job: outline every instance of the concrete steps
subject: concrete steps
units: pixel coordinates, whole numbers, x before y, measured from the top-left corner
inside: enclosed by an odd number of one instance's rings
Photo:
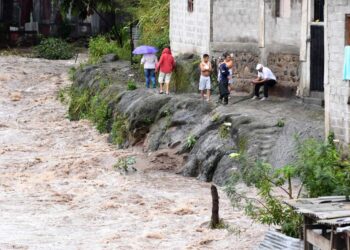
[[[303,102],[307,104],[320,106],[323,107],[324,107],[324,92],[315,91],[311,91],[309,97],[303,97]]]

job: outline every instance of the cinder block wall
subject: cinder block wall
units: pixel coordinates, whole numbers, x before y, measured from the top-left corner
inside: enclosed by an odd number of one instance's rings
[[[187,53],[195,53],[199,55],[201,54],[210,52],[210,14],[211,8],[210,9],[211,0],[195,0],[193,13],[188,11],[188,1],[184,0],[170,0],[170,35],[172,51],[175,55]]]
[[[278,78],[279,83],[274,92],[278,95],[285,96],[295,95],[297,87],[299,86],[301,72],[299,59],[300,43],[301,21],[301,0],[291,0],[291,16],[287,18],[275,17],[275,1],[271,0],[265,1],[265,48],[259,48],[259,0],[253,0],[249,1],[241,0],[213,0],[213,35],[212,50],[215,56],[219,56],[226,51],[235,53],[235,66],[237,74],[236,89],[240,90],[249,91],[251,87],[250,80],[256,76],[255,65],[260,62],[271,68]]]
[[[327,17],[326,40],[328,40],[326,51],[326,75],[325,94],[326,132],[335,132],[336,138],[340,140],[342,144],[348,146],[350,142],[350,105],[348,104],[350,92],[349,81],[343,80],[344,51],[345,43],[345,15],[350,13],[350,2],[347,0],[327,0]]]

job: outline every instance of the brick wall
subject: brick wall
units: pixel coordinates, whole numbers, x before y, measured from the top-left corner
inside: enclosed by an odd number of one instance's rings
[[[194,0],[194,8],[193,12],[188,12],[187,0],[170,0],[170,36],[172,49],[175,55],[182,53],[192,53],[201,54],[210,52],[210,9],[210,0]]]
[[[328,59],[326,63],[328,66],[326,69],[328,73],[328,78],[326,78],[325,93],[326,104],[325,108],[326,114],[326,129],[335,133],[337,139],[339,139],[344,145],[348,145],[350,142],[350,108],[348,101],[350,93],[349,82],[343,80],[343,72],[345,37],[345,15],[350,13],[350,2],[347,0],[328,0],[327,6],[328,12],[326,35],[328,40],[327,51]]]

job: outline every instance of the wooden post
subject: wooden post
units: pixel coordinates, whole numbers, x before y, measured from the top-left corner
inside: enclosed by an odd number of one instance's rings
[[[304,250],[313,250],[313,245],[308,242],[308,232],[307,234],[308,226],[311,225],[312,225],[312,220],[306,216],[304,214],[304,232],[303,236],[304,240]]]
[[[219,212],[219,199],[218,192],[216,186],[212,185],[211,187],[212,203],[212,211],[211,224],[212,228],[216,228],[220,223]]]

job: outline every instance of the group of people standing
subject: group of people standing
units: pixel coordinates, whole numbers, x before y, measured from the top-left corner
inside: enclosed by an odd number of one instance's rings
[[[156,73],[159,72],[158,81],[160,85],[160,89],[159,93],[162,94],[164,93],[163,86],[165,83],[165,93],[169,96],[169,87],[173,70],[175,69],[175,60],[171,52],[170,48],[165,48],[163,51],[161,56],[159,60],[155,54],[144,54],[141,60],[141,64],[144,65],[144,72],[146,80],[146,87],[150,89],[150,85],[152,82],[152,88],[156,89]]]
[[[172,55],[170,48],[165,48],[159,60],[155,54],[147,54],[142,57],[141,62],[144,66],[144,70],[146,81],[146,87],[149,88],[152,82],[152,88],[156,88],[156,73],[159,72],[158,81],[160,85],[160,89],[159,93],[169,95],[169,87],[172,75],[176,65],[174,57]],[[219,98],[218,102],[227,105],[230,94],[233,89],[234,79],[233,75],[234,69],[233,54],[225,53],[222,58],[220,58],[217,64],[219,88]],[[250,82],[254,87],[254,95],[253,100],[260,99],[260,88],[264,87],[264,97],[260,100],[263,101],[268,98],[268,89],[277,83],[276,77],[269,68],[261,64],[256,65],[257,77]],[[201,73],[199,83],[199,88],[202,98],[210,101],[212,85],[211,84],[211,75],[213,71],[213,67],[210,60],[210,56],[208,54],[204,54],[201,61],[200,65],[199,65]]]

